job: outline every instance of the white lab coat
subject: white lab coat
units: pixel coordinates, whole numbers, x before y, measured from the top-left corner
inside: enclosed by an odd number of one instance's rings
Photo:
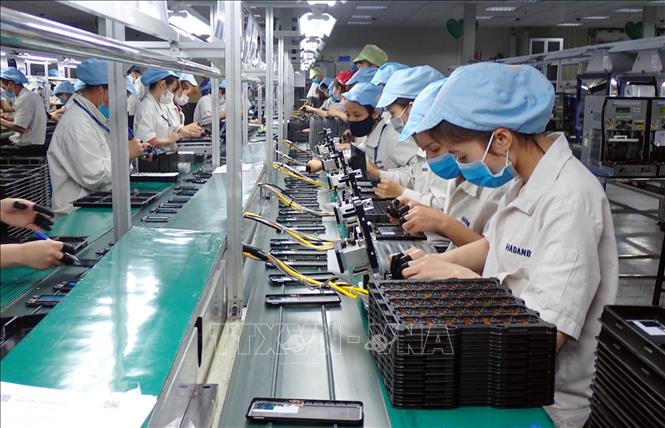
[[[45,145],[46,127],[47,120],[44,100],[38,95],[24,87],[16,98],[14,118],[14,124],[25,129],[23,134],[16,132],[10,136],[10,140],[13,144],[18,146],[37,145]]]
[[[419,149],[417,145],[411,140],[403,142],[399,141],[399,133],[396,132],[393,127],[381,120],[367,137],[364,145],[365,147],[366,158],[373,163],[380,169],[385,170],[380,173],[380,177],[403,183],[409,183],[412,171],[412,164],[416,163],[416,154]]]
[[[443,210],[446,206],[446,202],[448,195],[449,180],[442,179],[432,172],[427,161],[426,154],[421,148],[416,154],[416,161],[411,166],[410,180],[407,184],[399,183],[406,187],[401,196],[433,208],[439,208]],[[387,176],[392,171],[386,171]],[[402,177],[398,173],[397,177]]]
[[[142,141],[147,142],[155,138],[165,138],[170,135],[172,127],[165,106],[156,101],[152,94],[147,94],[143,99],[134,118],[134,135]]]
[[[140,98],[136,95],[132,94],[128,96],[127,101],[127,112],[129,116],[135,116],[137,112],[141,102]]]
[[[306,98],[316,98],[317,96],[317,94],[316,90],[319,86],[319,84],[317,83],[312,82],[308,91]]]
[[[169,121],[171,125],[171,132],[176,132],[183,127],[184,123],[184,115],[181,109],[172,102],[163,106],[168,114]]]
[[[79,106],[72,102],[63,115],[54,132],[47,155],[52,189],[52,210],[58,214],[65,214],[74,211],[72,202],[95,191],[108,191],[111,187],[111,156],[108,139],[110,135],[83,110]],[[75,98],[80,103],[103,124],[107,124],[107,120],[92,103],[82,96]]]
[[[614,303],[618,286],[618,258],[611,210],[605,193],[598,180],[573,156],[563,132],[548,135],[554,142],[539,162],[526,185],[519,181],[509,186],[501,208],[488,224],[486,235],[490,245],[483,276],[496,276],[532,309],[537,311],[545,321],[555,324],[558,330],[570,337],[557,354],[554,405],[544,407],[557,426],[582,426],[589,414],[590,383],[594,369],[594,353],[600,328],[599,318],[605,305]]]
[[[212,98],[210,94],[200,97],[195,108],[193,116],[193,122],[197,122],[203,124],[208,124],[212,123]],[[219,103],[221,112],[225,109],[225,98],[220,98]]]

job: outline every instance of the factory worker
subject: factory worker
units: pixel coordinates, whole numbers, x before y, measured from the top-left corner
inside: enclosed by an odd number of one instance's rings
[[[306,95],[308,102],[315,107],[319,107],[321,104],[316,91],[319,85],[323,80],[324,76],[322,70],[318,67],[312,67],[309,71],[309,75],[311,83],[310,87]]]
[[[334,79],[330,78],[326,78],[322,80],[317,89],[317,97],[323,101],[320,108],[315,107],[307,104],[303,106],[303,110],[307,112],[316,114],[323,118],[327,117],[329,108],[340,101],[335,101],[336,98],[333,92],[333,87]]]
[[[364,148],[367,160],[367,164],[376,166],[376,176],[380,169],[389,170],[406,166],[415,163],[418,147],[412,142],[399,143],[399,132],[383,121],[377,103],[381,95],[382,89],[370,83],[358,83],[349,91],[343,94],[345,98],[345,110],[348,117],[347,126],[352,136],[356,138],[365,137]]]
[[[377,72],[377,68],[371,67],[373,68],[362,68],[357,71],[347,80],[346,85],[349,90],[354,85],[358,83],[370,83]]]
[[[371,81],[374,84],[383,89],[388,80],[396,71],[408,68],[409,67],[401,63],[393,62],[386,62],[377,69]]]
[[[37,94],[24,87],[28,80],[22,72],[15,68],[10,67],[3,70],[0,75],[0,81],[3,89],[14,94],[16,98],[15,107],[13,118],[4,113],[0,119],[0,123],[7,128],[13,130],[14,134],[10,137],[10,141],[16,146],[41,145],[45,144],[46,126],[47,118],[43,99]]]
[[[133,127],[133,119],[140,105],[141,100],[140,99],[133,80],[128,74],[125,79],[127,98],[127,115],[131,118],[131,122],[130,127]]]
[[[618,285],[618,258],[611,209],[602,186],[583,164],[574,157],[563,133],[544,134],[554,103],[554,88],[544,75],[530,65],[511,66],[494,63],[478,63],[456,69],[441,89],[430,111],[423,120],[423,127],[429,127],[432,138],[446,147],[467,180],[481,187],[509,186],[502,204],[486,228],[485,238],[443,254],[423,256],[414,252],[415,259],[403,273],[408,278],[463,278],[496,277],[529,307],[558,329],[554,404],[544,408],[557,426],[583,427],[589,415],[590,384],[594,368],[594,353],[600,328],[599,319],[604,306],[614,303]]]
[[[152,68],[148,68],[141,77],[142,84],[147,88],[147,92],[140,105],[134,119],[134,133],[137,138],[153,146],[173,150],[177,149],[176,142],[185,137],[200,136],[204,130],[196,123],[180,127],[174,120],[168,110],[173,101],[173,91],[178,82],[177,75],[171,71]]]
[[[75,91],[74,86],[71,82],[67,81],[62,81],[54,88],[53,93],[58,99],[60,104],[64,106],[73,95],[74,95]]]
[[[353,63],[358,69],[369,68],[377,68],[381,66],[388,61],[388,55],[380,48],[376,45],[372,44],[366,44],[362,49],[356,58],[354,58]]]
[[[165,99],[163,99],[171,126],[171,131],[176,132],[186,138],[189,137],[199,137],[203,134],[204,130],[198,123],[184,124],[185,118],[182,107],[176,103],[176,93],[180,99],[181,91],[180,87],[181,83],[180,80],[177,80],[167,87],[167,95]]]
[[[49,113],[50,119],[56,122],[60,120],[65,111],[73,105],[74,105],[73,101],[82,90],[86,84],[79,79],[77,79],[72,86],[74,91],[73,95],[71,96],[63,106],[58,109],[54,111]]]
[[[210,87],[211,89],[210,79],[209,79],[205,78],[207,79],[203,79],[200,86],[201,95],[204,96],[210,94]]]
[[[134,84],[136,96],[141,100],[142,100],[146,93],[145,88],[141,80],[142,73],[140,69],[137,65],[132,65],[125,74],[131,78]]]
[[[65,252],[74,253],[73,248],[66,244],[52,240],[37,240],[19,244],[0,244],[0,268],[23,266],[41,270],[60,266],[65,258]],[[48,209],[25,199],[5,198],[0,201],[0,221],[6,225],[36,231],[50,230],[54,213]]]
[[[72,100],[55,129],[47,155],[52,189],[52,210],[60,215],[74,211],[72,202],[91,193],[98,191],[109,191],[111,187],[111,162],[109,121],[99,108],[109,103],[107,64],[107,60],[89,59],[82,62],[77,68],[77,77],[85,83],[85,87]],[[139,156],[147,145],[141,144],[138,139],[128,141],[129,161]]]
[[[178,106],[183,107],[188,103],[191,95],[195,94],[198,84],[195,79],[193,75],[188,73],[181,73],[179,77],[180,82],[180,86],[177,92],[176,92],[174,101]]]
[[[212,96],[208,93],[200,98],[195,108],[192,121],[203,124],[208,124],[212,123]],[[225,94],[226,84],[226,80],[221,80],[218,85],[219,95],[218,99],[219,105],[219,119],[225,119],[226,115],[225,109],[226,101]],[[202,85],[202,94],[204,89]]]

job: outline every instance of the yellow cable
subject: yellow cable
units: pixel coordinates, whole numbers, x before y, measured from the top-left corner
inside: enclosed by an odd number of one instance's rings
[[[272,165],[274,169],[286,175],[291,177],[308,183],[314,186],[327,189],[331,189],[327,185],[318,181],[305,176],[299,172],[287,165],[283,163],[279,162],[273,162]]]
[[[244,217],[264,224],[274,229],[285,233],[302,245],[306,247],[316,249],[322,251],[326,251],[334,249],[334,241],[326,240],[303,232],[299,232],[264,218],[254,213],[246,211]]]
[[[267,183],[259,183],[259,187],[263,187],[275,195],[282,203],[288,207],[317,216],[321,217],[325,217],[334,216],[334,213],[330,212],[314,210],[303,206],[296,202],[293,198],[288,195],[284,194],[277,186]]]

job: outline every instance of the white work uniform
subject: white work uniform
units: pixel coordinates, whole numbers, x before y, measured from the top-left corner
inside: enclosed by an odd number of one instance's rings
[[[77,96],[75,101],[67,104],[71,106],[66,109],[54,132],[47,155],[52,189],[52,210],[59,214],[66,214],[74,210],[72,202],[95,191],[108,191],[111,187],[111,156],[108,139],[110,135],[107,125],[107,120],[93,104],[83,96]],[[80,103],[81,107],[75,103]]]
[[[203,124],[208,124],[212,123],[212,98],[210,94],[202,96],[197,103],[193,115],[193,122],[197,122]],[[225,98],[220,97],[219,102],[221,112],[225,109]]]
[[[461,176],[455,179],[447,180],[448,184],[448,191],[446,197],[446,204],[443,210],[446,214],[462,223],[471,230],[482,235],[491,218],[496,214],[498,207],[507,190],[507,185],[496,188],[482,187],[477,186],[465,180]],[[451,241],[447,251],[449,251],[455,248],[455,244]]]
[[[539,162],[525,185],[519,180],[510,185],[503,201],[504,205],[491,220],[485,233],[490,247],[483,273],[484,277],[497,277],[532,309],[539,312],[541,318],[556,325],[557,330],[569,336],[556,356],[555,392],[554,405],[544,407],[557,426],[582,427],[589,414],[590,383],[594,369],[594,353],[600,328],[599,318],[604,306],[614,303],[618,285],[618,257],[611,211],[605,192],[595,177],[573,156],[563,132],[548,135],[554,142]]]
[[[442,179],[432,172],[427,161],[426,154],[421,148],[416,154],[416,161],[411,166],[411,171],[409,183],[399,183],[405,187],[401,196],[430,207],[444,209],[448,195],[449,180]],[[400,178],[402,174],[397,174]],[[390,171],[385,172],[390,174]]]
[[[144,142],[148,142],[154,138],[160,139],[168,137],[171,132],[172,127],[165,106],[156,101],[149,92],[142,100],[134,119],[134,136]]]
[[[171,132],[176,132],[183,127],[184,123],[184,115],[179,107],[172,102],[163,106],[167,113],[169,121],[171,125]]]
[[[312,82],[310,87],[306,96],[306,98],[312,98],[312,97],[316,98],[317,97],[317,93],[316,90],[319,86],[319,83],[316,83]]]
[[[135,116],[137,112],[141,102],[140,98],[136,95],[131,94],[127,99],[127,112],[129,116]]]
[[[25,129],[23,134],[16,132],[10,137],[10,141],[15,145],[19,146],[36,145],[44,145],[45,141],[47,120],[45,107],[43,99],[37,94],[24,87],[16,98],[14,118],[14,124]]]
[[[416,162],[416,153],[420,148],[412,141],[399,142],[400,134],[395,131],[393,127],[380,120],[368,136],[365,142],[365,151],[367,159],[384,171],[380,171],[380,177],[401,183],[410,181],[411,165]]]

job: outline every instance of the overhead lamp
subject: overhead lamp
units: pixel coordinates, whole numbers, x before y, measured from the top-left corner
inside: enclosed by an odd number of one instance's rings
[[[582,23],[574,22],[576,23],[560,23],[556,25],[559,27],[577,27],[582,25]]]
[[[586,16],[588,17],[583,17],[583,19],[588,20],[604,20],[609,18],[609,16]]]
[[[300,48],[303,50],[318,51],[322,51],[325,43],[322,39],[313,37],[309,37],[304,39],[300,43]]]
[[[493,18],[493,16],[486,15],[482,15],[480,16],[476,16],[476,20],[489,20]]]
[[[18,57],[26,59],[36,61],[55,62],[58,60],[55,58],[37,56],[32,55],[28,53],[20,53],[19,52]]]
[[[6,53],[4,51],[0,51],[0,56],[6,56]]]
[[[347,21],[347,25],[368,25],[372,24],[372,21]]]
[[[300,34],[309,37],[316,37],[321,38],[330,36],[333,28],[337,20],[332,15],[325,13],[317,14],[309,12],[302,15],[299,19]]]
[[[619,8],[621,9],[616,9],[616,12],[619,13],[637,13],[642,12],[642,9],[638,8]]]
[[[486,11],[499,12],[511,12],[517,9],[516,8],[515,6],[495,6],[493,7],[489,7],[485,9]]]
[[[307,3],[310,5],[326,5],[332,7],[336,4],[336,0],[307,0]]]
[[[66,63],[73,64],[77,64],[75,65],[81,64],[81,61],[75,60],[77,59],[69,58],[65,58],[64,61]]]
[[[178,12],[169,11],[168,23],[175,27],[190,35],[201,36],[210,36],[212,33],[210,26],[205,22],[185,10],[177,11]]]
[[[352,15],[351,18],[354,19],[358,20],[367,19],[371,19],[373,18],[369,15]]]
[[[358,10],[383,10],[387,8],[387,6],[385,5],[360,5],[356,6],[357,11]]]

